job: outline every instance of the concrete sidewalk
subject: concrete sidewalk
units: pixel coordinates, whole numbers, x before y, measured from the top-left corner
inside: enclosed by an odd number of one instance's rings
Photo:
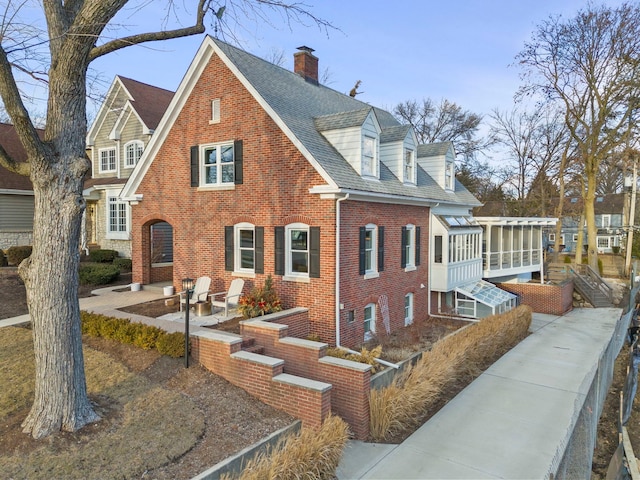
[[[119,286],[102,288],[92,291],[93,296],[79,299],[81,310],[88,311],[118,318],[126,318],[132,321],[156,326],[170,333],[184,331],[184,322],[170,321],[119,311],[118,308],[134,305],[164,298],[163,289],[152,285],[145,285],[141,291],[123,291],[119,292],[114,290],[121,290],[127,286],[117,285]],[[0,327],[23,324],[30,321],[30,314],[0,320]],[[202,327],[190,324],[190,333],[203,330]]]
[[[560,460],[573,429],[577,406],[583,405],[599,360],[614,334],[622,313],[620,309],[601,308],[597,309],[577,309],[562,317],[535,314],[531,328],[532,334],[493,365],[400,445],[374,444],[350,441],[337,471],[338,479],[445,479],[548,478]]]

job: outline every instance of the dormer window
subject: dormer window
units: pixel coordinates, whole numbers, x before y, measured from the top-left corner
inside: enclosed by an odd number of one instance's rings
[[[415,183],[415,162],[414,151],[405,147],[404,152],[403,175],[403,182],[408,183]]]
[[[455,176],[454,167],[454,162],[450,161],[446,161],[445,174],[445,189],[450,190],[454,190],[454,180]]]
[[[364,136],[363,140],[362,161],[362,165],[361,174],[364,176],[377,176],[377,171],[376,138],[368,136]]]

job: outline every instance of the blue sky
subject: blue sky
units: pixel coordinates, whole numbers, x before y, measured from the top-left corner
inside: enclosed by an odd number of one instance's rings
[[[289,29],[277,15],[273,16],[272,26],[247,22],[245,31],[239,32],[240,47],[265,59],[274,51],[283,51],[285,62],[283,66],[291,69],[293,54],[301,44],[312,47],[319,58],[321,72],[328,68],[330,76],[329,87],[348,93],[358,79],[362,81],[358,98],[376,106],[391,109],[401,101],[429,97],[435,100],[446,98],[473,112],[486,115],[494,108],[511,109],[513,96],[519,85],[518,68],[511,65],[538,23],[553,13],[571,17],[586,4],[586,0],[450,0],[446,2],[431,0],[398,0],[394,3],[369,0],[320,1],[308,0],[309,8],[317,15],[333,23],[341,31],[329,31],[328,35],[317,27],[292,24]],[[98,60],[92,65],[108,83],[118,74],[175,91],[203,37],[189,38],[132,47]],[[157,21],[152,10],[165,2],[150,2],[143,12],[124,11],[118,20],[123,24],[136,25],[132,32],[140,31],[140,17],[145,18],[150,29]]]

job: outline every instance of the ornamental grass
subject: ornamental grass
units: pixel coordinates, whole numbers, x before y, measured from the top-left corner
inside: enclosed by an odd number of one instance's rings
[[[474,378],[527,336],[531,320],[531,308],[526,306],[521,306],[509,312],[485,318],[454,333],[435,343],[432,349],[424,353],[422,357],[415,365],[396,377],[389,387],[371,391],[370,402],[370,437],[377,442],[384,442],[412,429],[428,415],[429,411],[440,398],[447,387],[462,379],[468,381]]]

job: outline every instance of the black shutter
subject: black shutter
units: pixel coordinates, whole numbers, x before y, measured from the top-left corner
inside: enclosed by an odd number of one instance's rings
[[[406,233],[407,229],[404,225],[401,229],[401,268],[405,268],[407,264],[406,251]]]
[[[366,270],[365,265],[366,249],[365,251],[366,233],[366,227],[360,227],[359,230],[359,275],[364,275]]]
[[[378,256],[377,260],[378,264],[378,272],[384,271],[384,226],[380,226],[378,229]]]
[[[234,226],[225,226],[225,271],[234,271]]]
[[[254,268],[255,273],[262,274],[264,273],[264,227],[255,227],[254,234],[255,259]]]
[[[285,271],[285,231],[284,227],[275,227],[274,230],[275,238],[274,242],[275,254],[275,275],[284,275]]]
[[[421,231],[421,227],[416,225],[415,230],[415,260],[414,264],[417,266],[420,265],[421,248],[420,235]]]
[[[309,258],[309,276],[312,278],[320,278],[320,227],[310,227]]]
[[[234,184],[243,184],[243,140],[236,140],[234,143]]]
[[[190,161],[191,183],[191,187],[199,187],[199,146],[191,146],[190,157]]]

